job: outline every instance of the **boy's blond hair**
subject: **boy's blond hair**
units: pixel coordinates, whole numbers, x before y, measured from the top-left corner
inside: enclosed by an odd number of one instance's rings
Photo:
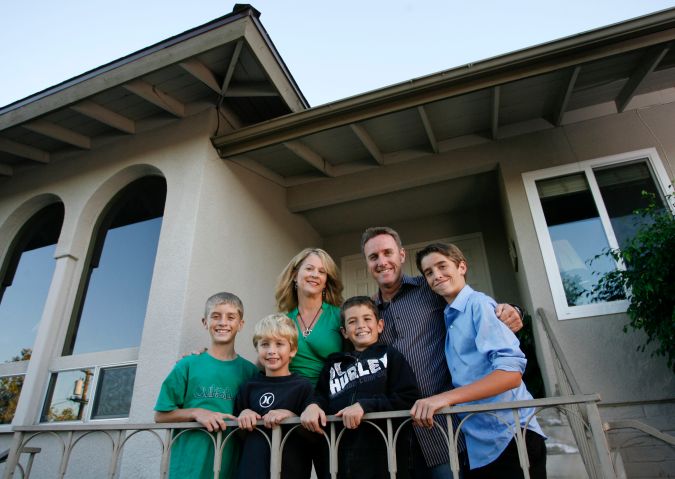
[[[222,304],[228,304],[236,308],[239,314],[240,320],[243,320],[244,312],[243,304],[240,298],[233,293],[225,292],[221,292],[215,294],[208,298],[205,304],[205,313],[204,319],[207,321],[211,313],[214,308]]]
[[[290,318],[284,314],[280,313],[275,313],[265,317],[256,323],[254,328],[253,343],[256,349],[260,340],[264,338],[280,338],[288,340],[292,350],[297,350],[298,346],[298,334],[296,326]]]

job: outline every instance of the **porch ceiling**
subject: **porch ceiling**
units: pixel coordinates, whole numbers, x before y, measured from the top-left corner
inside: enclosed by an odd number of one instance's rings
[[[222,158],[236,162],[289,189],[289,207],[295,211],[309,211],[311,207],[296,207],[302,185],[317,181],[331,189],[343,184],[356,184],[355,175],[366,170],[384,171],[411,160],[425,160],[451,150],[563,125],[577,120],[675,100],[675,46],[675,8],[662,12],[477,63],[464,66],[276,119],[213,138],[213,143]]]
[[[9,105],[0,108],[0,176],[10,177],[21,170],[52,162],[60,157],[92,149],[121,137],[137,134],[217,106],[232,128],[238,128],[307,108],[306,102],[258,19],[259,13],[251,7],[236,10],[230,14]]]

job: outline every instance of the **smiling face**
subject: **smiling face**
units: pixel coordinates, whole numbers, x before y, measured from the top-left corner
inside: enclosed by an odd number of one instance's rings
[[[399,248],[394,238],[387,234],[382,234],[369,239],[364,245],[364,252],[369,270],[372,276],[377,282],[380,288],[391,288],[397,285],[401,281],[402,275],[402,271],[401,267],[405,260],[405,249]]]
[[[290,360],[295,356],[297,349],[293,348],[288,339],[275,336],[264,336],[258,340],[256,347],[260,364],[264,367],[266,376],[287,376],[290,374],[289,367]]]
[[[382,319],[378,319],[376,315],[372,309],[365,305],[354,305],[344,310],[344,327],[341,328],[343,336],[352,343],[356,351],[361,351],[378,342],[379,334],[383,331],[384,324]]]
[[[201,320],[211,336],[212,344],[228,344],[234,342],[237,333],[242,329],[244,322],[237,307],[228,303],[222,303],[214,306],[211,310],[207,318]]]
[[[295,280],[297,285],[297,289],[298,295],[313,296],[322,294],[326,287],[327,275],[326,269],[321,259],[318,255],[311,253],[303,260],[298,269]]]
[[[461,261],[457,264],[449,258],[438,252],[432,252],[421,259],[421,269],[424,276],[432,290],[443,297],[450,304],[465,285],[465,275],[467,270],[467,266],[465,262]]]

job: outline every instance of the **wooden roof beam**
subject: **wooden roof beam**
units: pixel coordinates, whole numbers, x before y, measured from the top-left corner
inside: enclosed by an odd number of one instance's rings
[[[491,139],[496,140],[498,135],[499,117],[499,111],[500,101],[501,89],[499,85],[492,87],[492,98],[491,102],[492,106],[491,111]]]
[[[134,121],[128,118],[98,104],[88,100],[83,101],[70,106],[71,109],[79,113],[102,123],[125,133],[134,134],[136,129]]]
[[[182,119],[185,115],[185,105],[176,99],[167,94],[148,82],[139,79],[124,84],[123,87],[127,90],[171,114]]]
[[[429,119],[424,105],[417,106],[417,109],[419,114],[422,121],[423,125],[431,146],[435,154],[439,153],[439,146],[435,135],[433,131],[431,123]]]
[[[227,70],[220,87],[221,94],[224,95],[226,94],[229,87],[237,64],[243,47],[244,42],[243,38],[240,38],[235,45],[233,53]]]
[[[658,65],[671,48],[671,43],[664,46],[658,46],[648,51],[643,60],[630,77],[615,100],[618,112],[623,112],[636,93],[639,87],[644,80]]]
[[[578,77],[582,67],[580,65],[570,69],[566,84],[565,90],[561,97],[559,102],[556,107],[554,114],[552,116],[551,123],[555,126],[561,126],[564,115],[570,100]]]
[[[27,145],[3,138],[0,138],[0,151],[6,152],[19,157],[42,163],[49,163],[50,159],[49,153],[40,149]]]
[[[230,84],[226,92],[225,90],[223,97],[267,97],[278,96],[278,93],[272,85],[266,82],[259,82],[255,83],[236,85]]]
[[[350,125],[352,130],[359,139],[363,145],[369,152],[373,159],[380,165],[384,165],[384,157],[382,153],[377,145],[374,140],[364,127],[358,124],[354,123]]]
[[[87,150],[91,148],[91,140],[89,137],[65,128],[59,125],[43,120],[37,120],[20,125],[24,128],[50,138]]]
[[[320,155],[306,145],[299,141],[291,141],[283,143],[284,146],[303,160],[324,174],[329,177],[335,177],[336,175],[333,165],[329,163]]]
[[[179,63],[179,66],[195,78],[197,79],[216,93],[220,95],[221,93],[221,86],[215,74],[205,65],[201,62],[193,58]]]

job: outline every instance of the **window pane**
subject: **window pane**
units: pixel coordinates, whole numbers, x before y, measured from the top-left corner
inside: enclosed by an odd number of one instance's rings
[[[100,369],[99,376],[97,382],[97,387],[91,419],[97,419],[120,418],[128,417],[130,408],[136,370],[136,365],[131,366]]]
[[[573,306],[594,302],[591,292],[598,279],[594,272],[604,273],[613,270],[616,266],[613,261],[604,257],[591,261],[597,255],[609,246],[591,193],[584,175],[577,174],[564,177],[538,181],[537,186],[560,274],[568,305]]]
[[[98,268],[93,269],[72,353],[76,354],[139,346],[151,281],[162,218],[156,218],[108,230]]]
[[[11,285],[5,291],[0,304],[0,328],[3,332],[0,336],[0,361],[6,362],[29,359],[51,281],[55,265],[54,257],[55,245],[50,245],[22,253]]]
[[[644,161],[630,164],[600,169],[594,171],[613,229],[620,247],[626,244],[626,241],[633,237],[639,224],[639,216],[634,214],[634,210],[646,208],[650,201],[642,196],[643,191],[653,194],[659,206],[665,209],[665,204],[653,179],[648,166]]]
[[[21,376],[12,376],[0,378],[0,424],[10,424],[13,419],[19,397],[23,385],[24,377],[22,374]]]
[[[83,370],[67,371],[52,374],[49,386],[46,400],[41,419],[42,422],[53,422],[79,420],[83,419],[86,406],[90,398],[90,387],[93,374],[93,369],[81,369]]]

